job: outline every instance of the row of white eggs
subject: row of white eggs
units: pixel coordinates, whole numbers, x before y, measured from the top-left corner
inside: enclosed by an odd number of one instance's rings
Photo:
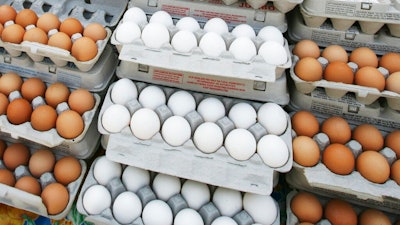
[[[249,193],[243,193],[237,190],[229,189],[221,187],[211,187],[206,184],[191,180],[182,180],[177,177],[159,173],[153,174],[146,170],[131,166],[126,166],[110,160],[105,156],[101,156],[95,162],[93,169],[93,177],[97,184],[92,185],[83,193],[82,203],[86,211],[92,215],[101,214],[101,212],[108,208],[112,208],[114,218],[121,223],[125,224],[133,222],[137,217],[141,216],[144,224],[187,224],[190,220],[190,224],[205,224],[199,212],[208,203],[212,202],[219,212],[219,216],[213,220],[212,225],[222,224],[231,225],[237,224],[232,218],[237,214],[244,210],[252,217],[253,221],[262,224],[272,224],[276,219],[278,214],[276,202],[270,195],[261,195]],[[176,213],[167,202],[178,195],[182,196],[188,207]],[[112,181],[119,180],[121,183],[123,191],[119,191],[115,193],[107,188]],[[155,194],[156,199],[150,196],[149,191]]]

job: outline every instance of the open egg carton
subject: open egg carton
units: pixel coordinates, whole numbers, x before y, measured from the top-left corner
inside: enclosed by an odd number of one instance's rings
[[[182,0],[130,0],[127,8],[135,6],[143,9],[147,15],[151,15],[157,11],[163,10],[168,12],[175,20],[187,16],[194,17],[200,24],[204,24],[208,20],[215,17],[221,18],[226,21],[231,28],[240,24],[246,23],[253,27],[257,31],[263,27],[269,25],[277,27],[284,34],[287,30],[287,26],[286,15],[278,10],[273,6],[272,2],[268,2],[265,6],[258,9],[253,9],[250,5],[239,2],[227,5],[221,0],[209,0],[205,1],[199,0],[190,1]]]
[[[380,30],[383,26],[387,26],[392,36],[400,37],[400,25],[399,21],[400,15],[400,2],[391,0],[377,1],[370,1],[366,2],[361,0],[352,1],[340,0],[332,0],[334,1],[326,0],[308,0],[300,4],[300,10],[306,25],[312,27],[320,27],[328,18],[332,23],[334,28],[338,30],[347,30],[356,22],[360,25],[362,32],[369,34],[374,34]]]
[[[245,5],[250,5],[252,8],[257,9],[261,9],[266,6],[268,2],[272,2],[273,6],[274,7],[280,11],[284,13],[286,13],[290,11],[303,2],[303,0],[287,0],[285,1],[273,0],[227,0],[222,0],[226,5],[230,5],[235,3],[239,3]]]
[[[177,214],[183,210],[190,209],[192,213],[187,214],[187,218],[192,218],[188,221],[194,222],[200,220],[206,225],[209,225],[221,216],[228,217],[240,225],[251,224],[258,222],[243,207],[229,206],[229,213],[227,208],[222,211],[218,209],[218,205],[213,202],[212,198],[213,194],[217,187],[178,178],[174,178],[170,179],[162,174],[153,172],[114,162],[112,167],[115,169],[110,176],[106,175],[110,181],[106,184],[102,184],[107,178],[96,179],[95,165],[107,156],[100,156],[94,160],[83,184],[77,202],[77,209],[81,214],[85,215],[85,221],[91,222],[100,225],[117,225],[121,224],[140,225],[144,224],[144,217],[149,217],[151,212],[145,208],[151,201],[151,204],[158,202],[161,206],[158,211],[152,212],[165,219],[163,222],[167,222],[168,218],[174,220],[178,217],[184,217]],[[136,218],[120,215],[125,210],[121,206],[122,198],[125,193],[134,194],[140,202],[132,201],[131,204],[135,204],[138,208],[129,207],[136,212],[130,211],[130,215],[137,214]],[[268,198],[273,201],[269,206],[275,208],[268,210],[273,212],[276,208],[276,213],[274,218],[266,218],[266,216],[261,216],[265,219],[269,219],[271,223],[264,223],[267,224],[276,225],[280,224],[280,215],[278,203],[269,196],[260,196],[260,199]],[[209,200],[207,200],[207,196],[196,196],[197,201],[190,197],[188,191],[191,187],[194,192],[200,193],[200,190],[210,193]],[[93,212],[93,205],[90,201],[96,202],[95,195],[110,203],[109,205],[102,203],[97,210],[97,212]],[[156,186],[161,185],[161,180],[164,180],[162,188],[167,191],[156,190]],[[128,181],[130,176],[138,178],[134,180]],[[162,178],[155,182],[158,175]],[[96,188],[103,191],[95,192]],[[101,196],[99,194],[103,192],[106,192]],[[179,186],[175,185],[178,180]],[[146,216],[143,215],[145,209]],[[184,182],[188,182],[187,186]],[[126,199],[130,199],[125,195]],[[244,195],[247,193],[240,193]],[[231,213],[234,215],[227,215]]]
[[[231,156],[222,143],[211,151],[197,148],[192,139],[196,128],[205,122],[203,118],[195,109],[182,117],[188,121],[190,126],[189,137],[181,144],[166,142],[161,129],[148,139],[139,139],[133,133],[129,124],[123,124],[117,131],[110,132],[105,129],[103,117],[108,108],[115,105],[111,98],[111,93],[116,83],[110,86],[99,114],[98,127],[99,132],[104,136],[107,157],[114,161],[138,167],[149,170],[198,181],[204,183],[258,194],[269,195],[279,179],[279,173],[284,173],[289,171],[292,165],[291,126],[288,115],[281,122],[287,124],[285,130],[275,136],[280,138],[279,142],[284,143],[287,148],[287,158],[275,165],[265,163],[258,153],[252,154],[242,158],[235,155]],[[227,110],[237,103],[246,103],[252,106],[257,111],[264,103],[253,102],[193,92],[188,92],[195,100],[196,104],[208,97],[213,97],[219,99]],[[214,122],[222,129],[222,142],[230,132],[237,127],[230,118],[226,115]],[[162,104],[154,109],[162,126],[170,118],[175,116],[168,104]],[[275,131],[268,132],[259,122],[256,122],[246,130],[250,132],[257,142],[268,133],[272,135]],[[129,118],[144,106],[136,99],[132,99],[124,105],[131,111]],[[167,97],[179,91],[179,89],[160,87]],[[141,82],[135,82],[139,93],[147,87],[153,85]],[[274,156],[285,158],[286,152],[278,153]],[[157,98],[157,95],[153,96],[149,93],[147,98]],[[185,132],[178,136],[187,136]],[[274,103],[269,103],[274,105],[281,107]],[[281,126],[280,122],[276,126]],[[210,173],[215,174],[210,177]]]
[[[7,205],[34,213],[51,219],[58,220],[65,218],[71,209],[74,203],[84,179],[87,170],[87,166],[85,160],[79,160],[81,168],[81,172],[78,178],[66,185],[69,196],[68,195],[69,200],[64,210],[57,214],[49,214],[45,204],[43,202],[41,196],[39,196],[6,184],[0,183],[0,202]],[[54,171],[50,172],[45,172],[37,179],[43,191],[46,186],[52,183],[58,182],[55,177]],[[32,176],[28,165],[20,165],[12,172],[17,182],[19,178],[26,176]],[[25,145],[29,148],[31,155],[38,150],[44,147],[33,147],[29,145]],[[55,153],[54,152],[56,162],[65,156]],[[0,169],[7,169],[3,160],[0,160]],[[9,142],[7,140],[7,144],[18,143],[16,139]]]
[[[368,47],[379,55],[383,55],[387,52],[400,52],[400,47],[398,44],[400,40],[399,37],[395,37],[390,34],[387,27],[384,27],[375,34],[367,34],[361,31],[360,27],[354,24],[347,30],[337,30],[333,27],[331,22],[327,19],[320,27],[311,27],[306,25],[300,11],[297,9],[293,10],[288,17],[288,22],[290,29],[288,29],[288,38],[292,41],[296,43],[304,39],[314,40],[320,47],[326,47],[333,44],[337,44],[349,51],[351,51],[359,47]]]

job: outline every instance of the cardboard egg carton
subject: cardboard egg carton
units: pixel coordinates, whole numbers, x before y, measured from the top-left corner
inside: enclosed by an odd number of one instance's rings
[[[7,205],[17,208],[25,210],[51,219],[58,220],[65,218],[68,214],[72,207],[74,203],[79,191],[85,175],[87,171],[87,166],[85,160],[79,160],[81,167],[81,174],[76,180],[72,182],[67,185],[67,189],[69,193],[69,199],[68,203],[66,207],[63,211],[56,215],[48,214],[47,209],[43,202],[41,197],[8,185],[0,183],[0,202]],[[42,188],[42,190],[49,184],[56,182],[54,174],[50,172],[46,172],[39,178],[39,182]],[[25,176],[30,174],[28,166],[20,165],[15,170],[13,173],[17,181],[21,177]],[[31,154],[41,148],[34,147],[27,145],[30,150]],[[57,161],[64,156],[53,151],[55,154]],[[0,159],[0,168],[4,169],[5,167],[4,162]],[[17,143],[17,140],[10,140],[14,143]]]
[[[284,33],[287,31],[287,24],[286,15],[275,8],[272,4],[272,2],[268,2],[265,6],[259,9],[255,9],[247,4],[243,4],[239,2],[227,5],[221,0],[206,0],[208,1],[196,0],[191,1],[183,0],[130,0],[128,4],[128,8],[133,6],[142,8],[147,15],[150,16],[157,11],[163,10],[166,11],[176,20],[186,16],[194,17],[199,22],[201,26],[205,24],[206,21],[212,18],[217,17],[225,20],[230,28],[245,23],[253,27],[257,31],[263,27],[269,25],[276,27]]]
[[[366,2],[361,0],[351,1],[336,0],[332,1],[328,0],[308,0],[300,4],[300,10],[307,25],[313,27],[319,27],[328,19],[330,19],[335,29],[340,30],[348,30],[355,22],[359,23],[362,31],[368,34],[374,34],[380,30],[385,24],[389,29],[391,35],[398,37],[400,36],[400,25],[399,21],[400,15],[400,3],[397,1],[389,1],[391,0]]]
[[[227,0],[222,0],[226,5],[230,5],[236,3],[237,3],[241,4],[245,6],[248,5],[255,9],[259,9],[265,7],[267,7],[266,6],[268,2],[272,2],[273,6],[281,12],[286,13],[290,11],[303,2],[303,0],[287,0],[285,1],[273,0]]]
[[[368,34],[361,31],[360,27],[354,24],[347,30],[337,30],[333,27],[331,22],[327,19],[320,27],[312,27],[305,24],[302,16],[298,8],[294,9],[288,17],[288,24],[290,28],[287,33],[289,40],[296,43],[304,39],[314,40],[320,47],[326,47],[333,44],[337,44],[349,51],[351,51],[359,47],[367,47],[371,49],[379,55],[383,55],[388,52],[400,52],[400,47],[398,44],[400,40],[399,37],[395,37],[390,34],[387,27],[384,27],[375,34]]]
[[[94,165],[101,156],[96,158],[92,164],[83,184],[77,200],[77,209],[81,214],[85,215],[85,221],[87,221],[99,225],[121,225],[114,217],[112,211],[112,205],[116,197],[121,193],[127,190],[122,181],[121,177],[117,177],[111,180],[109,184],[105,186],[110,193],[112,200],[111,206],[103,211],[99,214],[93,215],[89,214],[85,209],[83,202],[83,197],[87,189],[93,185],[99,185],[94,176]],[[201,207],[198,211],[202,218],[205,225],[210,225],[217,217],[221,216],[220,212],[212,202],[208,202]],[[170,207],[174,217],[181,210],[189,207],[186,201],[180,193],[173,196],[166,202]],[[146,185],[138,190],[135,194],[140,198],[142,204],[142,208],[144,208],[146,204],[152,200],[158,199],[155,193],[150,185]],[[239,225],[251,224],[255,222],[253,219],[244,209],[232,217]],[[280,215],[278,203],[275,202],[278,214],[275,220],[271,225],[280,225]],[[144,225],[141,215],[131,223],[128,225]],[[151,175],[151,180],[154,179],[155,173],[150,171]],[[122,169],[125,169],[127,165],[121,163]],[[216,187],[210,186],[212,197],[212,190]],[[181,179],[181,183],[185,182]]]
[[[230,156],[224,146],[220,147],[216,152],[208,154],[200,151],[194,144],[191,138],[182,145],[175,147],[171,146],[164,141],[160,131],[148,140],[141,140],[134,136],[129,126],[125,127],[120,133],[111,133],[104,129],[101,119],[104,112],[107,108],[114,104],[109,96],[113,86],[113,83],[108,91],[99,114],[98,127],[99,132],[104,136],[103,143],[107,150],[106,154],[109,159],[120,163],[137,167],[182,178],[194,180],[212,185],[235,189],[242,191],[266,195],[271,194],[279,179],[279,173],[286,173],[291,169],[293,160],[292,155],[292,147],[291,126],[289,116],[287,128],[284,133],[279,136],[287,145],[289,152],[289,159],[285,164],[277,168],[272,168],[265,164],[257,153],[247,160],[239,161]],[[197,110],[192,112],[185,116],[192,128],[192,135],[196,127],[204,122]],[[235,128],[233,122],[226,116],[216,122],[221,128],[225,136],[229,131]],[[266,134],[266,130],[258,122],[248,129],[255,137],[257,141]],[[161,124],[172,115],[172,111],[164,104],[155,110],[160,118]],[[221,100],[227,109],[236,103],[245,101],[236,99],[214,96]],[[138,109],[142,107],[138,101],[133,100],[127,105],[132,114]],[[197,104],[204,98],[211,95],[191,92],[196,100]],[[178,89],[162,87],[167,97]],[[140,82],[136,82],[136,85],[140,91],[149,84]],[[246,101],[256,108],[260,107],[262,103]],[[208,176],[211,172],[214,176]]]

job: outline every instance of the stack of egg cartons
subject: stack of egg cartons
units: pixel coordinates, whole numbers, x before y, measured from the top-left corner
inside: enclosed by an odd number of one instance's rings
[[[28,177],[32,183],[26,183],[25,188],[38,186],[39,191],[33,194],[20,186],[13,186],[13,182],[1,185],[1,194],[0,201],[5,204],[54,219],[64,219],[74,203],[86,172],[86,160],[93,156],[98,148],[101,136],[97,129],[97,120],[104,95],[114,76],[118,61],[117,56],[108,42],[112,32],[111,27],[116,25],[127,5],[127,1],[118,1],[118,4],[110,4],[106,1],[93,3],[82,1],[1,1],[2,11],[0,17],[7,17],[7,9],[16,19],[7,20],[2,26],[0,45],[0,66],[2,90],[8,90],[13,92],[0,94],[4,97],[0,126],[2,146],[1,170],[5,173],[9,169],[16,185],[21,178]],[[91,24],[99,23],[106,36],[94,43],[96,52],[91,59],[79,60],[69,51],[43,43],[23,40],[21,35],[20,40],[12,41],[7,36],[18,37],[17,33],[11,34],[7,27],[21,24],[21,29],[24,35],[31,29],[39,29],[45,36],[59,34],[60,24],[72,18],[84,28]],[[53,26],[50,21],[61,22],[47,34],[36,22],[44,15],[48,15],[48,20],[41,20],[47,26]],[[83,34],[73,33],[74,41],[77,42]],[[78,104],[73,106],[72,99]],[[65,126],[63,132],[59,126]],[[47,187],[53,186],[52,192]],[[63,118],[63,125],[59,124]],[[65,34],[70,42],[70,37]]]

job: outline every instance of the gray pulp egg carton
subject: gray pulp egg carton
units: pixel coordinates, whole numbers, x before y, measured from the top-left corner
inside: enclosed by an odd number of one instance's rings
[[[304,20],[307,25],[313,27],[319,27],[327,19],[331,19],[334,28],[338,30],[346,30],[356,22],[360,25],[362,32],[369,34],[374,34],[385,25],[389,28],[391,35],[398,37],[400,36],[400,5],[399,1],[386,0],[382,1],[367,1],[357,0],[353,1],[339,0],[305,0],[300,6],[300,10],[303,15]]]
[[[104,111],[113,104],[110,95],[113,85],[112,83],[108,91],[99,114],[98,127],[99,132],[103,135],[102,144],[107,149],[106,153],[107,157],[116,162],[187,179],[195,180],[200,182],[242,191],[266,195],[271,194],[279,179],[279,173],[286,173],[291,169],[293,160],[292,151],[291,122],[288,116],[288,125],[284,133],[279,136],[287,145],[289,152],[289,159],[283,166],[276,168],[269,167],[262,160],[258,154],[254,154],[250,159],[242,161],[236,160],[228,154],[224,146],[220,147],[216,152],[208,154],[202,152],[196,148],[191,138],[181,146],[173,147],[168,144],[164,141],[160,131],[149,140],[142,140],[135,137],[128,126],[118,133],[111,133],[104,129],[101,120]],[[190,92],[195,97],[197,104],[204,98],[208,96],[213,96],[221,100],[225,105],[225,107],[231,106],[235,103],[245,101],[224,97],[204,94],[200,93]],[[196,110],[184,117],[191,123],[192,130],[192,134],[197,126],[201,124],[203,120]],[[224,136],[235,127],[232,121],[226,116],[216,122],[223,130]],[[162,105],[155,110],[160,118],[161,123],[171,116],[172,112],[166,105]],[[258,141],[262,136],[266,134],[266,130],[258,122],[255,125],[249,128]],[[134,100],[128,103],[132,114],[138,109],[142,107],[138,101]],[[167,96],[178,90],[173,88],[161,87]],[[149,84],[141,82],[135,82],[136,85],[140,91]],[[246,101],[256,108],[260,107],[262,103]]]
[[[236,3],[243,4],[241,5],[246,6],[248,5],[255,9],[262,9],[263,7],[267,7],[267,2],[272,2],[274,8],[278,9],[281,12],[286,13],[290,11],[303,2],[303,0],[287,0],[285,1],[275,0],[229,0],[222,0],[226,5],[230,5]]]
[[[199,0],[188,1],[184,0],[130,0],[127,7],[131,7],[135,6],[143,9],[147,15],[151,15],[157,11],[163,10],[168,12],[172,17],[174,19],[178,19],[187,16],[193,17],[202,25],[208,20],[214,17],[218,17],[221,18],[227,22],[230,28],[237,25],[244,23],[248,24],[256,30],[258,30],[265,26],[270,25],[277,27],[283,33],[287,31],[287,24],[286,15],[278,10],[269,2],[265,6],[260,9],[255,9],[247,4],[238,3],[234,3],[230,5],[226,5],[222,0],[209,0],[205,1]]]
[[[315,41],[320,47],[326,47],[333,44],[337,44],[349,51],[351,51],[359,47],[367,47],[371,49],[379,55],[382,55],[387,52],[400,52],[399,37],[395,37],[390,34],[387,27],[384,27],[375,34],[367,34],[361,31],[360,27],[356,25],[352,25],[348,30],[337,30],[333,27],[331,22],[328,20],[318,27],[310,27],[305,24],[303,18],[298,9],[294,9],[288,18],[289,29],[287,33],[290,40],[294,42],[299,42],[300,40],[307,39]]]
[[[121,177],[115,177],[105,186],[110,193],[112,199],[110,207],[97,214],[89,214],[86,210],[83,203],[83,197],[85,193],[91,186],[99,184],[94,175],[94,167],[96,162],[102,157],[107,157],[105,156],[100,156],[95,159],[91,166],[83,183],[81,190],[77,199],[77,210],[83,215],[85,215],[85,221],[93,223],[97,225],[118,225],[122,224],[114,218],[112,211],[112,205],[116,197],[121,193],[128,190],[123,183]],[[202,218],[205,225],[210,225],[217,217],[222,216],[216,207],[213,202],[207,202],[198,211]],[[142,209],[149,202],[152,200],[158,199],[155,193],[150,185],[145,185],[137,190],[135,194],[138,196],[142,204]],[[181,209],[190,208],[180,192],[172,197],[166,202],[171,209],[174,217]],[[255,223],[253,219],[245,210],[242,210],[231,218],[236,221],[238,225],[246,225]],[[280,212],[278,203],[275,201],[278,213],[276,219],[271,225],[280,225]],[[144,225],[141,215],[131,223],[128,225]],[[156,173],[150,171],[150,184]],[[120,164],[122,168],[122,171],[128,166],[124,164]],[[211,197],[213,186],[210,186]]]
[[[81,173],[79,177],[74,181],[67,185],[67,189],[69,193],[69,199],[68,203],[66,207],[63,211],[56,215],[48,214],[46,207],[42,201],[41,197],[7,185],[0,183],[0,202],[7,205],[17,208],[25,210],[51,219],[58,220],[65,218],[68,214],[72,207],[79,192],[82,183],[83,183],[85,175],[87,171],[87,166],[85,160],[79,160],[81,167]],[[50,172],[46,172],[39,178],[39,182],[42,188],[42,190],[49,184],[56,182],[54,175]],[[19,177],[30,175],[28,166],[20,165],[15,169],[14,174],[16,181]],[[31,152],[31,154],[41,148],[34,147],[30,145],[27,145]],[[53,151],[55,154],[57,160],[59,160],[63,155]],[[3,161],[0,159],[0,168],[6,168]],[[17,140],[12,140],[8,143],[17,143]]]

